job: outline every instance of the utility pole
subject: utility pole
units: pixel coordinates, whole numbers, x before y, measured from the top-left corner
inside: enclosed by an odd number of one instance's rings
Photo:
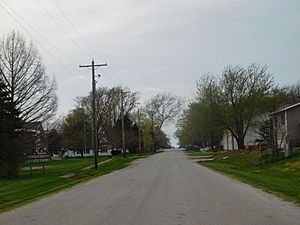
[[[126,92],[122,90],[121,91],[121,114],[122,130],[122,144],[123,154],[123,158],[127,157],[126,156],[125,141],[125,135],[124,120],[124,97],[123,95],[131,92]]]
[[[95,164],[95,169],[98,169],[98,152],[97,139],[97,135],[96,118],[95,99],[96,88],[95,73],[95,67],[107,66],[107,64],[96,64],[94,63],[94,59],[92,59],[92,63],[89,65],[81,65],[78,67],[82,68],[87,67],[91,67],[92,69],[92,111],[93,129],[93,145]]]
[[[87,153],[86,138],[86,127],[85,125],[86,121],[85,116],[85,112],[83,104],[81,105],[83,116],[83,133],[84,147],[84,153]]]
[[[140,121],[140,111],[138,108],[138,134],[139,148],[139,154],[141,157],[141,136]]]
[[[85,117],[85,111],[84,113],[83,117],[84,115],[83,122],[83,133],[84,137],[83,135],[84,141],[84,149],[85,153],[87,153],[86,138],[86,126],[85,122],[86,124]]]

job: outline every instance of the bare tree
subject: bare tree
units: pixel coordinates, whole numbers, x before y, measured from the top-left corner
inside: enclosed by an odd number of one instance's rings
[[[54,80],[49,80],[45,73],[45,68],[42,63],[41,57],[39,55],[37,50],[32,43],[27,44],[23,36],[18,32],[14,31],[6,37],[3,38],[0,44],[0,78],[7,88],[11,102],[15,103],[16,107],[20,112],[20,119],[26,122],[29,122],[37,120],[45,120],[51,117],[55,112],[57,105],[57,100],[55,92],[56,85]]]
[[[296,83],[286,87],[288,96],[290,97],[291,103],[296,103],[300,102],[300,80]]]
[[[179,97],[175,96],[170,93],[160,93],[149,99],[146,103],[144,111],[155,125],[160,129],[161,129],[163,125],[174,120],[182,109],[183,101],[183,99]]]
[[[161,129],[165,124],[174,120],[179,114],[182,108],[183,104],[183,99],[179,97],[175,96],[170,93],[159,93],[153,97],[148,100],[144,108],[144,111],[147,116],[151,122],[152,138],[154,145],[153,147],[155,151],[157,147],[157,137]]]
[[[98,144],[103,145],[101,144],[109,142],[114,145],[117,142],[116,139],[119,139],[113,128],[116,122],[120,119],[121,113],[121,92],[125,90],[125,91],[129,92],[129,88],[115,87],[110,89],[103,87],[97,89],[96,94],[96,112],[98,140]],[[127,115],[134,109],[139,98],[138,93],[136,92],[131,92],[124,96],[123,102],[124,106],[124,114]],[[89,96],[78,98],[77,101],[85,110],[88,115],[90,115],[88,119],[91,123],[91,111],[92,113],[91,102],[92,97],[91,94]]]
[[[5,93],[7,93],[7,101],[14,106],[14,108],[18,113],[13,122],[21,121],[23,124],[18,127],[14,126],[11,130],[13,134],[7,137],[6,156],[7,157],[6,164],[10,172],[6,174],[9,177],[16,177],[18,174],[18,163],[23,156],[24,146],[21,147],[21,141],[27,144],[29,140],[23,140],[20,134],[20,130],[27,123],[38,120],[43,121],[49,119],[55,112],[57,105],[57,99],[55,93],[55,82],[49,80],[45,74],[45,70],[38,52],[31,42],[28,46],[23,36],[17,32],[13,32],[2,39],[0,43],[0,82],[5,86]]]

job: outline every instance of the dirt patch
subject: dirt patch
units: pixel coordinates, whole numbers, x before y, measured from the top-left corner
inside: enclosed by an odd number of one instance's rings
[[[74,173],[68,173],[59,177],[64,178],[69,178],[76,179],[80,179],[83,177],[81,175]]]
[[[69,178],[76,179],[82,179],[83,177],[82,176],[78,174],[75,174],[71,177]]]
[[[64,178],[70,178],[76,174],[73,173],[69,173],[65,174],[59,177]]]

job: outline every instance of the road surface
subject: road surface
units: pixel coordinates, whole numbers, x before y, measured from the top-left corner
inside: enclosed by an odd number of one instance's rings
[[[300,224],[300,208],[294,206],[266,193],[212,171],[187,159],[183,152],[173,150],[155,155],[127,168],[74,187],[12,211],[0,214],[0,225],[7,225],[238,225],[293,225]]]

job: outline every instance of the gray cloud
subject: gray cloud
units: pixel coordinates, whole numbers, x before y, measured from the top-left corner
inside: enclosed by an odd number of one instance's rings
[[[50,75],[55,74],[58,83],[59,107],[59,113],[66,113],[74,104],[73,100],[76,96],[88,94],[90,87],[90,72],[78,68],[78,64],[90,63],[92,56],[98,62],[106,61],[111,68],[102,68],[97,71],[103,75],[98,81],[98,86],[112,86],[121,84],[129,87],[133,90],[142,92],[142,102],[156,93],[162,91],[170,91],[188,99],[192,98],[192,93],[195,89],[195,82],[202,74],[210,71],[218,73],[228,64],[247,64],[254,62],[269,66],[269,70],[274,74],[276,81],[282,84],[293,83],[299,79],[299,70],[298,63],[300,56],[300,47],[299,43],[300,33],[300,2],[295,0],[282,1],[278,0],[249,1],[233,0],[156,0],[148,1],[144,0],[82,1],[57,1],[75,26],[98,54],[93,54],[60,13],[51,0],[40,2],[66,31],[67,35],[48,17],[35,0],[23,1],[19,0],[7,1],[6,2],[54,45],[66,54],[67,58],[55,50],[27,27],[28,31],[62,63],[74,74],[70,74],[63,68],[42,48],[36,43],[45,64]],[[8,33],[13,29],[22,30],[0,7],[0,17],[1,35]],[[74,45],[68,36],[72,37],[85,51]],[[168,133],[175,128],[168,129]],[[31,38],[25,33],[26,38]]]

